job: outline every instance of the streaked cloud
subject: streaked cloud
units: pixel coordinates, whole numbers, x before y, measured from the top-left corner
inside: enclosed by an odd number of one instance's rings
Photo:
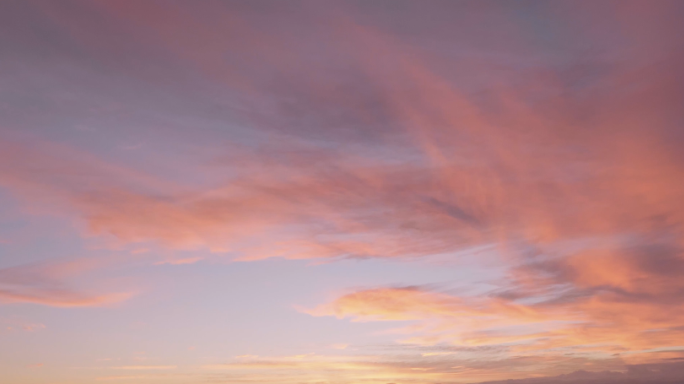
[[[112,369],[131,370],[168,370],[177,369],[177,366],[159,365],[133,365],[131,366],[125,366],[115,367]]]
[[[128,327],[115,340],[96,335],[100,356],[125,356],[123,345],[148,350],[114,366],[93,368],[92,380],[258,383],[449,383],[523,378],[522,383],[640,380],[679,380],[684,334],[684,153],[682,5],[675,1],[442,2],[438,1],[241,2],[81,1],[0,3],[0,252],[9,254],[0,271],[0,305],[9,312],[24,302],[59,308],[112,306],[132,298],[136,289],[98,275],[120,267],[150,286],[149,302],[126,311]],[[213,275],[243,267],[268,269],[273,258],[322,262],[375,259],[361,279],[312,268],[284,286],[270,286],[279,269],[247,281],[237,272],[214,284]],[[496,270],[497,278],[483,276],[424,285],[400,281],[388,286],[383,269],[392,263],[430,263],[448,259],[443,268]],[[292,301],[313,281],[334,293],[328,301],[293,314]],[[265,324],[284,327],[282,345],[236,351]],[[34,321],[8,321],[7,327],[39,332],[54,314],[38,307]],[[359,343],[358,328],[397,341],[382,351]],[[225,330],[206,336],[204,322],[225,321]],[[14,239],[17,231],[32,232],[32,241]],[[85,257],[65,260],[63,254],[75,250]],[[262,306],[273,305],[285,312],[262,312]],[[8,334],[38,338],[49,332]],[[138,371],[113,376],[108,369]],[[188,355],[171,357],[175,347]]]
[[[457,251],[466,246],[497,242],[508,251],[594,237],[644,235],[664,226],[677,233],[683,214],[677,202],[684,191],[681,161],[671,140],[679,111],[670,103],[654,103],[682,96],[671,80],[678,76],[677,57],[648,67],[632,61],[611,63],[594,82],[595,92],[585,94],[565,83],[566,73],[532,65],[526,72],[527,85],[508,81],[478,94],[437,69],[448,58],[404,42],[380,28],[360,26],[343,13],[331,13],[335,28],[327,32],[330,49],[321,48],[320,54],[334,60],[342,51],[351,74],[343,80],[349,86],[329,94],[332,61],[323,60],[311,73],[321,73],[321,82],[296,82],[303,74],[287,69],[299,57],[256,48],[256,59],[263,60],[292,78],[287,89],[313,120],[330,124],[329,111],[354,118],[344,129],[368,132],[363,116],[373,115],[373,126],[394,140],[383,140],[380,152],[377,140],[355,140],[346,151],[331,150],[332,144],[347,144],[348,140],[332,136],[316,143],[298,130],[299,120],[288,119],[283,109],[269,115],[280,129],[251,121],[260,138],[254,146],[232,143],[221,163],[229,177],[215,178],[205,185],[185,185],[114,164],[67,147],[4,144],[4,183],[27,197],[34,196],[77,211],[90,233],[112,236],[124,243],[153,242],[172,248],[208,249],[248,260],[276,257],[299,258],[352,257],[410,257]],[[266,34],[239,20],[229,26],[200,27],[192,16],[186,19],[181,6],[115,5],[106,2],[96,5],[112,12],[110,16],[149,26],[178,59],[203,67],[203,56],[245,44],[220,38],[225,31],[236,29],[255,39],[267,39],[269,48],[294,37]],[[277,103],[282,91],[261,83],[258,76],[247,71],[241,79],[260,101],[255,105]],[[158,13],[198,27],[187,37],[189,46],[170,43],[176,26],[151,16]],[[374,107],[339,102],[369,93]],[[236,69],[226,65],[225,72],[205,69],[208,76],[223,78]],[[225,8],[214,3],[217,21],[220,15],[235,20]],[[619,17],[632,18],[637,10],[625,7]],[[518,47],[520,36],[511,33],[506,40]],[[472,64],[483,69],[491,64],[483,58]],[[649,83],[632,82],[634,76],[649,77]],[[51,15],[62,15],[64,8],[50,7]],[[647,22],[667,17],[654,11]],[[212,42],[207,46],[191,43],[198,39]],[[85,177],[99,183],[80,183]],[[532,102],[543,96],[544,103]]]
[[[0,270],[0,303],[4,304],[19,303],[31,303],[59,307],[80,307],[105,306],[124,301],[132,296],[134,292],[100,293],[92,293],[70,286],[69,281],[86,271],[102,266],[102,260],[86,259],[77,259],[69,261],[41,263],[7,268]]]
[[[629,365],[625,371],[610,371],[590,372],[582,370],[559,376],[490,382],[482,384],[549,384],[565,383],[570,384],[593,383],[599,384],[622,383],[627,381],[631,383],[640,384],[652,383],[656,384],[677,382],[681,380],[684,375],[682,363],[664,363],[660,364]]]

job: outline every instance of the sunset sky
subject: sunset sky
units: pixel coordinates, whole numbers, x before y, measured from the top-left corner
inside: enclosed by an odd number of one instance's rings
[[[0,0],[0,384],[203,384],[453,384],[517,380],[510,384],[684,383],[684,2],[679,0],[561,0],[547,1],[431,0],[287,1],[267,0]]]

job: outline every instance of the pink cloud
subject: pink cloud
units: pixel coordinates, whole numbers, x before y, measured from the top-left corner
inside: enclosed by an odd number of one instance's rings
[[[74,116],[94,110],[92,123],[112,117],[116,126],[156,136],[169,153],[156,152],[150,139],[137,155],[120,159],[104,150],[99,156],[72,144],[56,144],[36,139],[12,140],[9,128],[0,131],[0,185],[20,198],[28,212],[60,214],[75,218],[86,236],[97,236],[136,248],[135,257],[150,257],[143,250],[205,250],[239,260],[265,259],[410,258],[453,255],[474,246],[494,246],[508,272],[497,290],[473,298],[417,287],[363,289],[348,293],[307,313],[364,321],[400,321],[412,324],[397,331],[406,343],[491,347],[508,354],[501,371],[516,366],[573,368],[598,361],[609,366],[679,357],[651,350],[679,346],[681,338],[684,255],[684,163],[682,155],[682,89],[681,12],[675,2],[586,2],[522,8],[513,16],[500,3],[466,4],[456,12],[409,4],[377,12],[374,4],[296,5],[278,12],[260,12],[258,6],[208,2],[198,10],[188,5],[130,1],[98,1],[73,7],[48,2],[30,6],[67,37],[66,45],[131,81],[130,95],[155,87],[152,99],[177,86],[177,104],[111,97],[90,105],[88,96],[101,94],[101,85],[78,94]],[[103,293],[71,284],[95,265],[87,260],[17,267],[0,270],[0,302],[29,302],[63,307],[104,305],[128,299],[130,293]],[[389,379],[398,373],[413,378],[434,371],[434,379],[503,374],[492,367],[451,361],[454,365],[361,362],[335,358],[274,358],[227,365],[229,369],[354,370]],[[60,112],[71,92],[45,86],[46,74],[35,83],[49,106]],[[17,109],[30,124],[34,109],[20,97],[4,113]],[[46,112],[45,120],[56,126],[80,123],[73,116],[62,121]],[[201,259],[168,257],[158,264],[190,264]],[[564,353],[585,353],[591,357],[575,360]],[[533,14],[543,7],[552,20]]]
[[[19,303],[31,303],[59,307],[80,307],[105,306],[124,301],[133,296],[134,292],[102,293],[93,293],[70,286],[75,278],[85,272],[103,266],[103,260],[85,259],[77,259],[72,261],[43,263],[7,268],[0,270],[0,303],[4,304]]]
[[[181,62],[193,64],[209,77],[249,89],[249,109],[262,118],[243,117],[261,136],[255,145],[231,145],[216,154],[230,152],[214,163],[181,172],[205,172],[211,167],[226,171],[201,185],[182,185],[104,160],[67,146],[5,142],[0,160],[0,183],[24,197],[35,210],[37,203],[78,216],[89,234],[110,236],[122,243],[155,243],[171,249],[207,249],[247,260],[267,258],[412,257],[459,251],[467,246],[496,243],[505,251],[517,252],[522,245],[541,246],[584,238],[648,233],[659,225],[680,233],[679,223],[684,217],[679,198],[684,192],[684,170],[670,138],[678,115],[673,101],[683,96],[672,80],[679,75],[679,56],[647,68],[636,60],[611,65],[596,82],[597,91],[577,100],[562,71],[534,66],[522,72],[525,82],[492,80],[490,89],[479,97],[439,68],[463,62],[413,45],[386,30],[356,23],[353,14],[336,8],[329,15],[331,26],[320,29],[331,47],[318,53],[327,59],[306,70],[314,78],[304,82],[298,69],[307,56],[306,44],[293,46],[294,53],[280,48],[294,37],[261,30],[219,4],[210,4],[212,18],[200,21],[181,6],[161,7],[156,4],[98,2],[91,7],[105,10],[105,16],[130,22],[148,32],[139,39],[156,42]],[[278,102],[285,91],[317,126],[337,124],[369,138],[350,141],[333,135],[318,143],[308,139],[309,131],[300,131],[304,123]],[[231,50],[280,70],[284,89],[264,83],[260,75],[218,60],[216,55]],[[672,28],[665,4],[636,25],[628,21],[641,18],[638,10],[622,6],[614,21],[625,21],[623,34],[630,38],[663,21],[662,29]],[[70,30],[75,39],[93,39],[63,7],[46,6],[45,12]],[[515,22],[503,19],[500,34],[514,51],[528,49],[528,44]],[[489,73],[493,63],[477,55],[467,63],[468,73]],[[349,69],[339,88],[329,66],[342,58]],[[507,46],[494,38],[492,49]],[[639,76],[650,81],[632,83]],[[665,54],[648,49],[652,56]]]
[[[35,332],[41,331],[46,329],[46,325],[38,322],[27,321],[27,320],[17,317],[11,317],[7,318],[0,318],[0,330],[14,331]]]

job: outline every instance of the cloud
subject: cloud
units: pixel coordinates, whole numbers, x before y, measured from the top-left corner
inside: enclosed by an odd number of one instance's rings
[[[7,268],[0,270],[0,303],[4,304],[19,303],[31,303],[57,307],[90,307],[105,306],[124,301],[132,296],[133,292],[105,293],[91,293],[71,287],[66,281],[73,282],[74,278],[86,271],[94,269],[102,266],[103,260],[87,259],[76,259],[71,261],[38,263],[34,264]]]
[[[186,5],[116,1],[70,7],[46,2],[19,8],[23,23],[0,23],[5,35],[19,37],[8,49],[7,73],[0,141],[0,185],[22,199],[27,211],[75,216],[86,236],[98,236],[140,249],[209,250],[240,261],[276,257],[299,259],[450,257],[472,246],[493,246],[508,272],[493,291],[481,296],[461,296],[424,287],[385,287],[353,291],[306,313],[363,321],[398,321],[410,324],[395,331],[405,343],[491,347],[504,370],[514,363],[538,369],[554,364],[623,364],[678,357],[656,349],[678,347],[683,333],[684,265],[684,167],[681,105],[684,98],[682,82],[681,10],[673,3],[616,2],[523,6],[511,17],[499,3],[424,6],[378,2],[339,4],[325,8],[312,4],[281,5],[276,19],[258,5],[208,2],[196,9]],[[126,300],[131,293],[99,293],[71,284],[93,261],[31,265],[0,270],[0,303],[27,302],[64,307],[105,305]],[[227,365],[231,368],[342,369],[377,373],[372,362],[309,357],[306,361],[283,358]],[[74,135],[63,127],[96,127],[114,148],[144,142],[144,147],[121,156]],[[399,364],[389,373],[425,377],[435,365]],[[471,376],[479,367],[456,361],[438,372],[440,380],[460,366]],[[50,23],[49,34],[30,30],[36,20]],[[158,264],[191,264],[200,258],[165,259]],[[46,47],[38,59],[22,47]]]
[[[623,372],[609,371],[590,372],[581,370],[566,374],[553,377],[545,377],[526,379],[498,381],[485,382],[481,384],[574,384],[606,384],[619,383],[642,384],[652,383],[657,384],[668,384],[681,382],[684,378],[684,364],[680,363],[663,363],[657,364],[628,365]]]
[[[157,262],[154,264],[157,265],[169,264],[172,265],[182,265],[193,264],[203,260],[205,259],[202,257],[189,257],[191,258],[176,259],[172,260],[168,260]]]
[[[46,329],[46,325],[41,323],[35,322],[27,321],[23,319],[15,317],[10,317],[8,318],[0,318],[0,331],[16,331],[35,332],[40,331]]]
[[[681,282],[673,279],[670,287],[661,283],[659,292],[655,295],[639,292],[629,292],[603,285],[590,289],[560,281],[542,283],[538,280],[533,284],[534,290],[515,295],[501,295],[495,291],[486,296],[460,297],[420,287],[383,288],[360,290],[343,295],[331,302],[303,312],[316,316],[335,316],[339,318],[351,318],[355,321],[402,321],[410,324],[391,331],[398,334],[402,343],[432,345],[443,343],[456,346],[502,347],[507,349],[506,355],[547,356],[590,356],[598,363],[619,357],[621,361],[634,364],[680,357],[678,350],[684,347],[681,342],[683,313],[677,306],[681,299]],[[654,353],[654,348],[674,348],[670,355]],[[651,289],[650,285],[644,284],[645,291]],[[532,274],[524,278],[539,277]]]
[[[356,321],[418,321],[418,325],[405,328],[397,332],[424,334],[423,338],[411,338],[406,342],[430,344],[445,341],[460,345],[481,345],[515,343],[543,337],[539,335],[545,327],[557,327],[555,323],[563,320],[570,321],[571,317],[564,319],[558,316],[552,317],[530,306],[521,305],[515,302],[496,299],[490,300],[479,298],[460,298],[448,294],[431,291],[420,287],[405,287],[403,288],[383,288],[358,291],[339,297],[335,301],[304,312],[316,316],[337,316],[338,318],[351,317]],[[526,335],[515,329],[513,334],[507,334],[506,328],[522,327],[528,325],[534,325],[534,335]]]
[[[349,356],[308,354],[304,355],[272,357],[252,357],[235,362],[220,364],[209,365],[202,367],[208,371],[228,371],[232,373],[225,379],[240,381],[258,380],[262,382],[281,382],[285,383],[296,382],[303,380],[329,380],[334,379],[344,381],[355,380],[372,383],[381,383],[398,378],[410,383],[436,379],[443,377],[442,369],[435,367],[426,368],[425,362],[393,361],[377,356]],[[433,368],[435,372],[425,372]]]
[[[532,371],[537,375],[569,372],[580,367],[596,368],[591,359],[574,356],[516,356],[512,357],[480,355],[476,358],[464,349],[460,350],[454,348],[449,355],[441,354],[427,355],[416,353],[409,348],[394,349],[392,354],[332,355],[320,355],[312,354],[289,356],[253,356],[240,358],[236,361],[207,365],[202,368],[209,373],[213,379],[218,381],[243,382],[257,381],[267,383],[325,382],[327,380],[337,380],[341,382],[366,382],[374,384],[386,384],[390,382],[423,383],[453,383],[528,377]],[[605,362],[602,366],[610,369],[625,368],[620,362],[615,360],[611,362]]]
[[[666,228],[677,238],[684,216],[679,199],[684,191],[679,116],[681,52],[671,48],[678,27],[666,2],[643,13],[638,6],[611,4],[612,17],[598,21],[590,16],[604,8],[587,4],[568,9],[563,21],[601,28],[608,22],[630,43],[595,42],[611,54],[587,56],[585,63],[570,63],[568,68],[558,68],[559,54],[546,46],[533,55],[525,53],[538,36],[527,34],[533,27],[514,18],[498,17],[497,6],[463,6],[461,24],[446,19],[438,10],[408,7],[442,26],[432,42],[450,42],[454,49],[434,50],[407,37],[407,28],[428,40],[418,18],[408,17],[411,28],[390,23],[374,11],[375,23],[362,22],[366,4],[333,7],[327,12],[303,4],[282,10],[296,21],[310,12],[329,22],[309,26],[307,38],[249,6],[210,3],[202,13],[187,6],[99,2],[81,9],[100,23],[60,5],[42,4],[39,11],[54,23],[61,39],[80,46],[96,60],[102,59],[133,78],[149,80],[164,90],[166,85],[147,71],[136,71],[133,62],[159,63],[173,74],[188,65],[227,89],[219,95],[231,101],[230,115],[219,118],[247,129],[223,134],[193,125],[213,160],[178,153],[154,155],[175,166],[182,157],[188,164],[152,176],[121,158],[113,162],[66,145],[4,141],[0,161],[0,183],[26,199],[34,210],[38,202],[79,217],[87,233],[115,238],[122,243],[154,243],[171,249],[208,249],[246,260],[267,258],[414,257],[455,252],[472,245],[497,244],[508,253],[569,241],[645,234]],[[179,104],[193,106],[178,112],[176,106],[144,104],[150,111],[131,110],[134,116],[175,116],[162,121],[206,121],[208,113],[189,97]],[[159,140],[183,147],[182,129],[166,128]],[[467,20],[497,20],[498,30],[467,33],[482,28]],[[86,86],[71,91],[87,101],[94,92]],[[123,46],[100,25],[112,25],[120,39],[132,44]],[[205,183],[194,182],[194,174],[210,174]],[[403,21],[409,9],[392,11]],[[222,52],[231,52],[236,61],[226,60]],[[117,105],[136,104],[128,100],[115,100]],[[181,175],[172,181],[160,174]],[[558,26],[560,36],[572,34]]]

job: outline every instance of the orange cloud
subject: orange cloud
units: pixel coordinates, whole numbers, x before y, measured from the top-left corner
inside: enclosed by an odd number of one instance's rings
[[[556,355],[552,356],[519,356],[507,358],[478,355],[476,359],[463,351],[454,351],[450,354],[414,354],[400,349],[389,355],[317,355],[313,354],[293,356],[263,357],[256,356],[238,361],[202,366],[204,370],[211,372],[213,377],[218,377],[235,382],[254,380],[265,383],[282,383],[313,382],[331,380],[385,384],[389,382],[414,383],[437,382],[476,382],[486,380],[518,378],[529,376],[530,371],[535,370],[538,376],[555,374],[568,370],[586,368],[591,361],[582,357]],[[604,362],[595,368],[611,369],[624,366],[618,360]]]
[[[522,284],[518,296],[509,291],[482,297],[457,297],[416,287],[361,290],[344,295],[329,303],[304,312],[316,316],[336,316],[340,318],[350,317],[356,321],[411,321],[415,324],[394,331],[405,336],[403,343],[426,344],[446,343],[463,346],[506,346],[517,353],[554,355],[568,353],[586,353],[600,359],[609,358],[616,353],[633,362],[654,348],[665,347],[684,348],[681,342],[683,331],[680,325],[684,318],[684,312],[677,308],[682,290],[681,282],[674,280],[668,291],[661,288],[656,295],[649,293],[650,286],[646,283],[642,292],[624,292],[618,287],[600,285],[589,288],[579,285],[574,286],[564,281],[537,282],[535,291],[525,291]],[[657,281],[659,276],[650,276]],[[538,272],[526,271],[531,275]]]
[[[352,317],[357,321],[421,321],[420,325],[403,329],[400,333],[427,333],[427,337],[411,339],[407,341],[432,344],[442,341],[452,342],[456,344],[473,345],[492,344],[492,340],[497,339],[496,343],[514,342],[528,338],[530,336],[496,336],[477,332],[502,327],[509,327],[533,324],[537,332],[547,327],[546,322],[551,323],[562,319],[541,312],[532,307],[502,300],[464,299],[445,294],[423,290],[419,286],[405,288],[386,288],[358,291],[343,296],[330,303],[304,312],[316,316],[328,316],[333,315],[339,318]]]

